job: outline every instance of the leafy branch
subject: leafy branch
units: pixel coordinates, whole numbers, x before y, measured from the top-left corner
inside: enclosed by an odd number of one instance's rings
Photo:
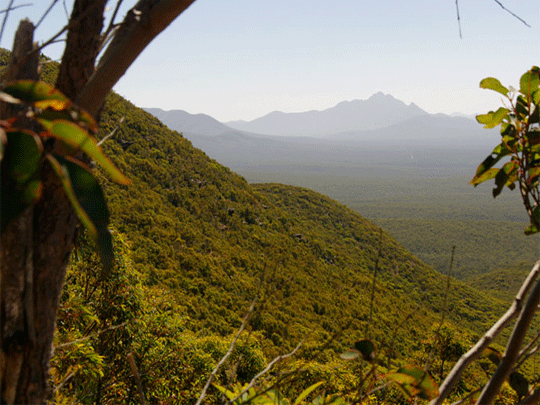
[[[540,192],[538,188],[540,177],[540,132],[539,128],[540,116],[540,69],[534,66],[521,77],[519,90],[503,86],[498,79],[489,77],[481,81],[480,87],[498,92],[506,98],[507,106],[477,116],[477,121],[487,128],[494,128],[499,126],[502,139],[500,144],[495,147],[492,152],[478,167],[475,176],[470,182],[475,186],[494,178],[493,198],[497,197],[502,191],[505,186],[512,191],[518,185],[523,203],[530,220],[530,226],[526,228],[525,234],[533,234],[540,231]],[[494,166],[504,159],[509,159],[500,169]]]
[[[45,165],[49,166],[59,179],[66,194],[78,217],[96,244],[106,271],[112,266],[113,256],[111,235],[108,230],[109,214],[103,191],[90,169],[79,157],[81,152],[101,166],[115,182],[126,185],[130,182],[103,153],[92,135],[97,131],[97,124],[89,114],[77,108],[64,94],[45,83],[28,80],[21,80],[8,84],[0,93],[0,100],[15,107],[13,117],[0,123],[0,159],[2,159],[2,175],[0,208],[2,208],[1,229],[2,234],[11,222],[40,199],[43,191],[42,171]],[[48,139],[55,139],[59,145],[54,152],[49,151]]]

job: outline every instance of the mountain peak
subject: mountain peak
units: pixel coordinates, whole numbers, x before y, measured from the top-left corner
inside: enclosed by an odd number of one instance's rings
[[[392,95],[383,93],[384,92],[380,91],[378,92],[373,94],[368,100],[384,100],[382,99],[391,100],[396,100]]]
[[[341,132],[362,131],[384,127],[404,121],[427,113],[413,103],[408,105],[389,94],[378,92],[366,100],[359,100],[343,101],[330,108],[320,111],[315,110],[296,113],[273,112],[252,121],[239,125],[233,121],[226,124],[236,129],[258,134],[296,136],[319,136],[334,135]]]

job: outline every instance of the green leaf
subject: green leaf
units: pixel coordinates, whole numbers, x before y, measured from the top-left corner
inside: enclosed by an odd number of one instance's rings
[[[514,175],[517,171],[518,164],[514,161],[510,161],[503,166],[497,173],[495,177],[495,183],[496,187],[493,190],[493,198],[497,197],[501,192],[504,186],[509,183],[513,183]]]
[[[496,91],[506,96],[508,95],[509,91],[506,87],[504,87],[498,79],[490,77],[483,79],[480,83],[480,88],[488,89]]]
[[[507,137],[507,142],[515,139],[515,132],[516,132],[514,124],[510,122],[502,122],[500,132],[503,137],[503,138]]]
[[[521,120],[524,120],[529,114],[529,105],[525,97],[521,95],[519,95],[516,100],[515,108],[518,115]]]
[[[20,130],[21,131],[10,131],[6,132],[7,144],[6,153],[5,166],[9,174],[16,182],[21,184],[25,182],[37,172],[40,166],[40,160],[43,152],[43,148],[40,139],[33,132]]]
[[[524,230],[525,235],[531,235],[539,232],[539,230],[537,226],[533,224],[531,224]]]
[[[508,381],[510,385],[518,395],[521,399],[522,398],[527,395],[529,391],[529,384],[526,378],[521,374],[517,372],[512,372],[509,377]]]
[[[43,82],[28,80],[20,80],[8,84],[2,91],[17,99],[27,103],[33,103],[41,101],[53,100],[58,102],[57,105],[70,105],[72,104],[69,98],[49,84]]]
[[[474,185],[475,187],[480,184],[495,177],[499,171],[499,169],[497,168],[491,168],[483,173],[481,176],[476,176],[471,180],[470,184]]]
[[[536,89],[531,95],[532,99],[533,104],[534,103],[537,107],[540,102],[540,90]]]
[[[502,142],[493,150],[492,154],[487,157],[478,167],[476,173],[475,178],[481,177],[484,173],[490,169],[504,157],[512,153]]]
[[[529,177],[529,181],[530,183],[534,183],[538,178],[540,175],[540,166],[536,166],[532,168],[530,168],[528,173]]]
[[[293,404],[294,405],[298,405],[312,392],[320,386],[325,383],[324,381],[320,381],[320,382],[314,384],[309,387],[302,392],[298,397]]]
[[[70,146],[81,150],[85,153],[97,163],[111,176],[112,180],[118,183],[126,185],[130,183],[129,179],[123,175],[105,155],[97,144],[96,140],[81,127],[71,122],[64,120],[49,121],[42,119],[37,119],[52,136],[60,140]]]
[[[360,341],[355,342],[355,349],[359,351],[362,355],[364,359],[364,360],[372,362],[375,358],[376,350],[376,346],[372,341],[368,339],[365,339]]]
[[[533,67],[533,68],[521,76],[520,81],[520,92],[527,98],[531,97],[534,91],[538,90],[540,83],[538,75],[538,68]]]
[[[398,369],[397,372],[391,373],[386,375],[386,378],[396,383],[408,397],[413,397],[417,396],[423,399],[429,400],[437,397],[439,393],[438,386],[428,373],[418,367],[411,365],[407,365]]]
[[[493,128],[500,124],[505,117],[507,116],[510,111],[507,108],[501,107],[495,112],[491,111],[487,114],[477,115],[476,118],[478,123],[483,124],[485,129]]]
[[[109,219],[109,213],[103,192],[97,180],[88,169],[73,161],[57,156],[47,155],[47,158],[62,184],[67,196],[71,203],[79,219],[97,245],[100,256],[106,273],[111,269],[114,258],[111,235],[108,229]]]
[[[10,222],[17,217],[28,207],[38,201],[41,196],[42,190],[42,184],[40,180],[40,172],[42,152],[42,146],[38,137],[34,134],[28,131],[10,131],[5,133],[6,137],[5,156],[1,164],[0,193],[1,197],[0,202],[0,229],[2,234]]]
[[[97,124],[93,118],[87,113],[83,111],[79,111],[74,109],[70,109],[58,110],[48,108],[50,109],[46,109],[40,110],[35,113],[35,118],[44,122],[50,121],[63,120],[72,122],[80,126],[93,133],[97,132],[98,128]]]

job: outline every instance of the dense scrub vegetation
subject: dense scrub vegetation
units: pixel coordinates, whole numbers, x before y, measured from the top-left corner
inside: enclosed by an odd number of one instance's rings
[[[111,94],[101,116],[101,139],[116,129],[115,134],[102,145],[115,164],[133,181],[131,187],[113,184],[97,168],[97,174],[105,188],[115,231],[117,265],[108,279],[100,279],[98,262],[84,238],[74,255],[60,313],[53,369],[56,401],[62,403],[137,402],[137,385],[142,386],[148,400],[153,403],[193,403],[211,370],[224,353],[254,297],[259,299],[248,326],[249,333],[236,347],[236,353],[218,377],[219,384],[246,383],[276,355],[288,352],[303,340],[302,351],[281,370],[304,369],[303,381],[294,381],[288,388],[291,395],[311,383],[326,380],[328,390],[350,395],[358,391],[356,375],[365,366],[360,362],[344,364],[338,357],[358,340],[370,337],[387,359],[380,373],[408,363],[431,364],[438,379],[449,364],[503,309],[502,302],[454,279],[446,292],[446,278],[409,253],[384,231],[357,213],[321,194],[302,188],[273,184],[252,185],[193,147],[190,142],[117,94]],[[398,401],[401,396],[393,389],[381,391],[373,400]],[[445,294],[449,303],[445,334],[435,333],[445,308]],[[142,373],[140,383],[131,377],[128,354]],[[370,299],[374,269],[378,270],[373,304]],[[445,348],[451,343],[462,347],[450,356]],[[44,78],[54,75],[54,66],[46,64]],[[219,391],[212,389],[208,401],[217,402]],[[471,373],[470,382],[482,377]]]

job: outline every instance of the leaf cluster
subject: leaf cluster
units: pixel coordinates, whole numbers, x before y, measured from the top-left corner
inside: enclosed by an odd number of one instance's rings
[[[519,90],[510,89],[502,85],[499,80],[490,77],[481,81],[480,87],[492,90],[501,94],[505,97],[508,105],[476,117],[479,123],[484,124],[484,128],[493,128],[499,126],[502,139],[501,143],[494,148],[492,152],[479,166],[471,183],[475,186],[489,180],[494,179],[493,197],[497,197],[502,191],[505,186],[512,191],[518,184],[523,203],[530,220],[530,226],[526,228],[525,234],[533,234],[540,231],[540,194],[538,188],[540,176],[540,69],[534,65],[530,70],[521,76]],[[503,159],[507,161],[499,168],[494,166]]]

